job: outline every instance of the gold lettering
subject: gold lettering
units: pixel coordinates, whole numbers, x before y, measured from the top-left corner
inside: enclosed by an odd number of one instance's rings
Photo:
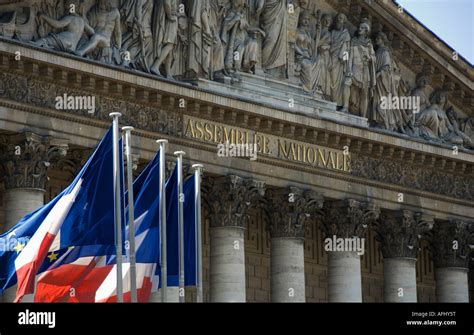
[[[262,152],[261,137],[257,132],[254,132],[253,137],[253,142],[252,144],[257,146],[257,152],[260,153]]]
[[[256,145],[257,153],[269,155],[271,154],[279,158],[314,166],[318,166],[345,172],[351,172],[350,155],[344,155],[341,151],[328,148],[320,147],[302,142],[270,136],[262,133],[247,130],[224,125],[217,123],[200,120],[195,120],[190,118],[186,120],[186,125],[184,135],[186,137],[208,141],[215,143],[228,143],[234,145]]]
[[[196,121],[195,127],[197,132],[197,134],[196,138],[201,139],[202,139],[203,135],[203,125],[201,121]]]
[[[313,147],[311,146],[307,148],[307,152],[306,154],[307,158],[307,162],[312,165],[314,165],[316,160],[316,155]],[[312,153],[312,158],[310,157],[310,153]]]
[[[206,122],[204,125],[205,134],[204,136],[204,140],[207,141],[211,141],[212,139],[212,133],[213,135],[212,127],[213,125]]]
[[[317,148],[318,154],[318,165],[326,167],[327,166],[327,162],[325,156],[324,158],[325,152],[325,150],[323,149]]]
[[[289,151],[287,147],[286,149],[286,141],[283,142],[285,142],[285,146],[283,146],[280,139],[278,139],[278,155],[279,157],[283,155],[284,158],[288,159],[289,157]]]
[[[245,133],[240,130],[236,130],[236,144],[242,144],[246,143],[244,141]]]
[[[262,136],[262,141],[263,145],[262,152],[264,154],[268,154],[270,153],[269,148],[269,138],[267,136],[263,135]]]
[[[213,142],[217,143],[221,143],[222,138],[221,137],[221,127],[216,125],[214,128],[213,138]]]
[[[343,155],[344,165],[344,172],[349,172],[351,171],[350,162],[350,156],[348,155]]]
[[[195,131],[193,126],[193,122],[190,118],[187,123],[186,129],[185,132],[185,136],[188,137],[190,136],[194,138],[196,137]],[[190,135],[188,134],[191,133]]]
[[[336,161],[335,156],[338,155],[334,152],[330,152],[329,150],[328,154],[329,158],[328,164],[330,163],[332,168],[335,169],[336,169],[336,164],[335,159]]]
[[[291,142],[290,147],[292,155],[292,159],[296,161],[297,161],[297,155],[296,151],[295,144],[294,142]]]
[[[235,133],[234,129],[230,129],[224,126],[223,125],[224,137],[223,139],[225,144],[227,142],[233,145],[234,143],[235,145]]]

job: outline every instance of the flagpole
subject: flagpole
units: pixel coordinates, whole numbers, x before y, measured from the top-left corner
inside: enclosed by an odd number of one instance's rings
[[[127,178],[128,200],[128,207],[129,229],[129,245],[128,243],[129,248],[130,276],[130,280],[131,302],[136,304],[137,300],[137,293],[136,270],[136,259],[135,236],[134,209],[133,179],[132,145],[131,133],[134,129],[134,127],[127,126],[121,128],[125,133],[125,142],[127,166]]]
[[[113,184],[115,204],[114,208],[115,222],[116,254],[117,296],[117,302],[123,302],[123,292],[122,269],[122,241],[121,218],[121,200],[120,177],[119,145],[119,118],[122,113],[115,112],[108,115],[113,118],[113,172],[114,180]]]
[[[185,302],[185,275],[184,252],[184,235],[183,212],[183,173],[183,155],[185,155],[185,151],[177,151],[173,154],[177,156],[178,182],[178,218],[179,240],[179,300],[180,304]]]
[[[161,276],[160,280],[161,284],[161,298],[162,302],[167,302],[167,247],[166,212],[166,200],[165,181],[166,177],[165,173],[166,145],[169,140],[161,139],[156,141],[160,146],[160,184],[159,195],[160,203],[159,207],[160,225],[161,253]]]
[[[202,242],[201,219],[201,180],[203,165],[199,164],[195,164],[191,167],[195,169],[195,220],[196,226],[197,256],[197,302],[202,304],[203,300],[203,296],[202,261]]]

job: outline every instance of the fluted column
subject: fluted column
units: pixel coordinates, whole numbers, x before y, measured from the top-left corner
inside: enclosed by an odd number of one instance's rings
[[[323,229],[326,235],[325,248],[328,252],[328,296],[329,302],[362,302],[361,265],[360,258],[361,254],[356,250],[348,250],[344,247],[340,248],[334,248],[328,251],[326,247],[332,245],[331,241],[348,241],[347,245],[353,245],[357,244],[366,246],[363,236],[365,230],[374,220],[378,218],[379,212],[378,207],[367,203],[363,203],[352,199],[329,201],[325,203],[325,216],[323,220]]]
[[[48,136],[42,136],[29,132],[24,133],[12,135],[5,135],[0,138],[1,143],[0,154],[0,161],[4,174],[3,178],[5,186],[4,201],[5,221],[5,225],[2,230],[6,231],[16,225],[21,218],[44,205],[44,195],[48,169],[52,163],[60,157],[65,157],[67,150],[67,144],[65,140],[55,139]],[[15,294],[16,288],[13,287],[5,292],[3,301],[13,301]]]
[[[293,187],[288,188],[267,190],[267,198],[266,213],[271,240],[271,298],[272,302],[305,302],[304,244],[305,224],[313,212],[321,208],[323,204],[322,197],[315,193],[310,191],[306,191]]]
[[[257,205],[257,201],[264,193],[264,186],[262,182],[247,180],[235,175],[213,178],[210,194],[208,198],[211,219],[210,238],[210,302],[246,302],[244,235],[248,214],[248,209]]]
[[[436,220],[430,240],[435,268],[436,290],[437,302],[469,302],[468,273],[468,268],[470,251],[470,244],[474,244],[473,235],[474,225],[460,220],[446,221],[442,221]]]
[[[382,209],[379,220],[377,220],[375,225],[376,237],[381,246],[382,253],[384,258],[383,264],[384,268],[384,302],[417,302],[416,277],[416,262],[420,238],[433,227],[432,218],[424,216],[420,213],[415,213],[409,210],[386,210]]]

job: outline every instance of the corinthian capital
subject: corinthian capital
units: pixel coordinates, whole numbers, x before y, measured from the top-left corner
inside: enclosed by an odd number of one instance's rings
[[[419,248],[419,242],[422,236],[428,232],[433,226],[433,218],[425,215],[408,210],[386,210],[382,209],[379,219],[375,223],[376,238],[381,245],[382,253],[384,258],[403,257],[412,258],[416,258]]]
[[[356,236],[361,237],[368,226],[374,222],[379,217],[380,211],[379,207],[373,204],[361,202],[353,199],[344,199],[346,200],[325,201],[324,208],[325,215],[322,221],[324,233],[328,236],[335,236],[343,238],[350,238]]]
[[[0,138],[1,143],[0,148],[0,163],[3,169],[5,176],[5,185],[6,189],[24,188],[33,188],[44,189],[47,178],[47,171],[51,164],[55,162],[61,157],[65,156],[68,148],[67,141],[63,139],[56,139],[49,136],[41,136],[28,131],[23,133],[12,135],[5,135]]]
[[[253,207],[257,207],[265,191],[265,187],[264,182],[247,179],[234,175],[229,175],[215,178],[208,178],[210,181],[208,194],[206,194],[210,212],[211,222],[211,226],[216,227],[222,226],[239,227],[244,228],[248,218],[248,210]]]
[[[446,221],[442,220],[436,220],[430,238],[430,248],[433,255],[434,264],[436,268],[451,267],[460,267],[467,268],[469,263],[469,258],[471,250],[471,247],[474,243],[474,224],[459,220]]]
[[[322,196],[312,191],[305,191],[295,187],[289,187],[285,188],[267,190],[266,203],[265,211],[269,224],[267,227],[272,238],[277,237],[285,237],[304,238],[305,224],[310,218],[320,211],[323,205],[323,200]]]

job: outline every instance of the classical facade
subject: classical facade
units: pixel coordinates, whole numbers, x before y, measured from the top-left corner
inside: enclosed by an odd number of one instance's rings
[[[468,62],[390,0],[3,0],[0,5],[0,233],[12,227],[19,219],[51,199],[70,183],[110,124],[110,112],[122,112],[121,124],[134,126],[134,152],[138,173],[156,153],[158,137],[169,140],[168,161],[173,162],[173,151],[184,150],[186,164],[204,164],[202,213],[204,252],[204,301],[297,302],[465,302],[473,299],[474,167],[474,70]],[[242,148],[255,148],[256,160],[237,156]],[[196,300],[195,288],[188,288],[187,301]],[[219,154],[219,143],[231,148],[227,155]]]

